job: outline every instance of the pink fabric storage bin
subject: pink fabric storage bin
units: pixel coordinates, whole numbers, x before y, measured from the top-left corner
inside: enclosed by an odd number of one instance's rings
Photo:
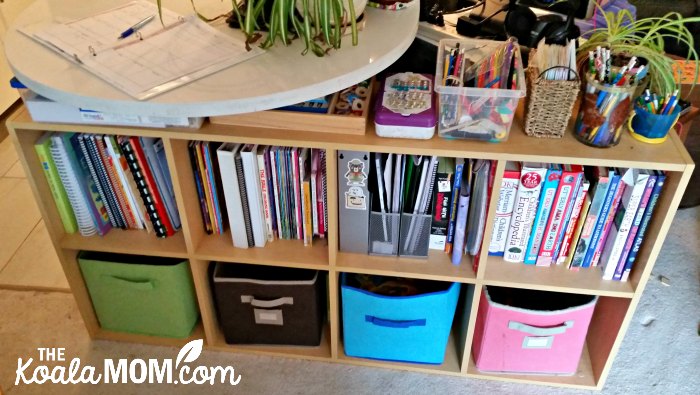
[[[480,299],[472,349],[476,366],[480,371],[571,375],[576,372],[582,352],[588,328],[597,300],[597,296],[549,292],[497,287],[484,287],[482,298]]]

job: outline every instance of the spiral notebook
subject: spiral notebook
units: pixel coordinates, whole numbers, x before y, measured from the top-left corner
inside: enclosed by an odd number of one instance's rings
[[[97,229],[94,222],[87,202],[83,197],[81,188],[79,184],[78,177],[72,163],[69,159],[63,141],[59,135],[55,134],[51,138],[51,146],[50,151],[58,172],[59,176],[64,187],[70,204],[75,215],[79,231],[82,236],[91,236],[97,234]]]
[[[78,64],[122,91],[139,100],[145,100],[259,55],[264,52],[256,46],[246,51],[244,40],[238,40],[219,31],[194,16],[183,17],[166,9],[162,8],[162,24],[157,18],[126,39],[118,40],[119,33],[150,15],[158,15],[157,5],[147,1],[139,0],[88,17],[64,23],[44,23],[20,27],[19,31]]]

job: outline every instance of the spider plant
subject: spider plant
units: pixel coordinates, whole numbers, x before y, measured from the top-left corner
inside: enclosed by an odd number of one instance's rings
[[[694,36],[684,24],[700,21],[700,17],[683,18],[678,12],[671,12],[661,17],[644,18],[635,21],[631,14],[628,10],[621,10],[616,13],[606,12],[596,3],[599,10],[604,16],[607,23],[607,27],[592,30],[590,38],[581,44],[577,53],[580,62],[587,56],[589,51],[595,50],[597,46],[609,48],[614,56],[636,56],[646,60],[649,71],[650,89],[662,95],[671,94],[679,87],[680,76],[676,75],[673,67],[674,61],[664,54],[664,38],[675,39],[688,46],[687,59],[694,61],[696,66],[695,73],[696,79],[698,74],[698,55],[694,49]]]
[[[246,0],[242,6],[237,5],[237,0],[231,0],[233,13],[241,30],[246,35],[246,46],[256,43],[262,36],[258,31],[267,30],[268,34],[265,39],[260,45],[264,48],[270,48],[280,40],[284,46],[289,45],[294,38],[301,38],[305,45],[304,55],[310,51],[319,56],[327,55],[332,49],[339,49],[348,24],[351,30],[352,44],[357,46],[358,40],[358,34],[354,4],[353,0]],[[272,2],[272,6],[268,16],[264,11],[266,2]],[[157,0],[159,12],[161,8],[161,0]],[[190,0],[193,8],[196,12],[194,0]],[[200,18],[208,19],[197,13]]]

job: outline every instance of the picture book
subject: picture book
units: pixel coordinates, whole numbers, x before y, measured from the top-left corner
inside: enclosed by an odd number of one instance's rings
[[[657,179],[650,199],[633,245],[628,257],[621,277],[621,281],[627,281],[632,268],[643,243],[645,234],[650,224],[652,216],[661,194],[666,176],[662,171],[656,171],[655,174]]]
[[[641,170],[650,177],[648,177],[646,187],[635,216],[630,232],[628,236],[621,256],[617,265],[613,279],[617,281],[621,280],[625,265],[625,263],[630,253],[643,218],[656,182],[657,176],[653,171]]]
[[[612,280],[634,221],[638,209],[646,188],[649,175],[637,169],[627,169],[622,176],[621,181],[625,186],[620,203],[612,219],[612,223],[603,248],[601,258],[601,264],[604,280]]]

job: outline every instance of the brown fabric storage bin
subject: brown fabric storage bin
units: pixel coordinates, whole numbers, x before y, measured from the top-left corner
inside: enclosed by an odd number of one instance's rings
[[[214,294],[220,322],[223,330],[226,344],[271,344],[317,346],[320,344],[326,308],[326,283],[325,274],[321,271],[229,263],[216,263],[213,273]]]

